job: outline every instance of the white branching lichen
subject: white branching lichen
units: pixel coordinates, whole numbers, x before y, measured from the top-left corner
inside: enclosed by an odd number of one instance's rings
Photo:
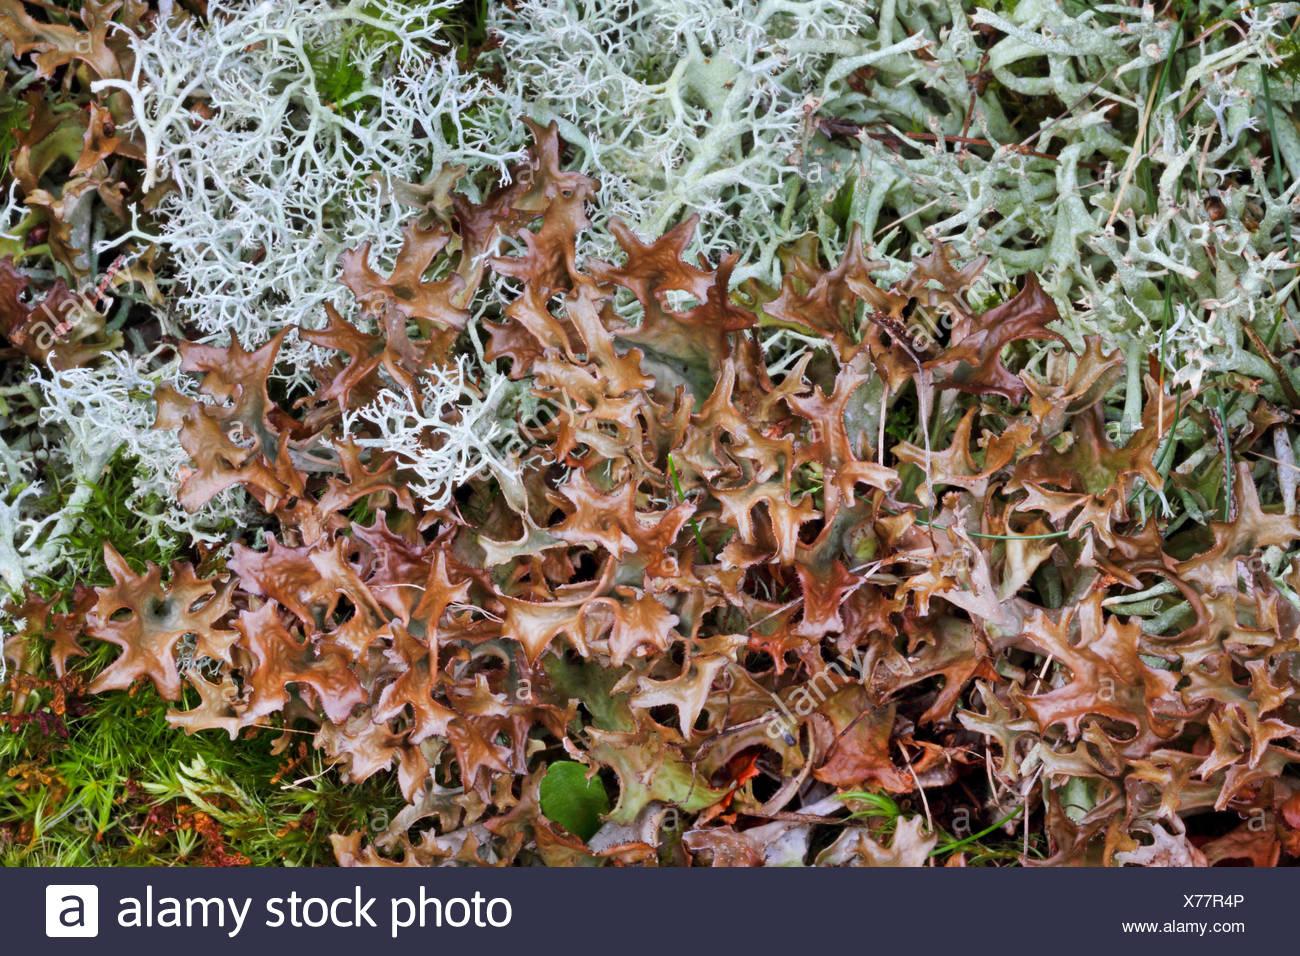
[[[640,233],[657,235],[693,212],[702,215],[699,249],[709,255],[737,249],[744,262],[737,278],[752,274],[773,277],[776,248],[807,229],[815,205],[799,194],[803,180],[821,181],[824,169],[803,152],[816,131],[817,111],[845,89],[848,76],[881,56],[867,5],[846,0],[731,2],[724,0],[620,0],[610,3],[562,3],[551,0],[526,0],[497,8],[495,24],[509,95],[537,118],[558,121],[563,135],[579,151],[581,168],[601,181],[600,215],[625,219]],[[610,246],[608,235],[599,231],[590,239],[601,254]],[[899,49],[917,49],[925,39],[904,40]]]
[[[94,484],[114,457],[122,454],[131,462],[133,490],[124,505],[147,522],[156,538],[213,543],[225,541],[220,530],[242,515],[242,496],[232,491],[222,492],[196,513],[188,512],[176,501],[179,487],[192,463],[181,445],[177,431],[155,428],[156,406],[152,397],[157,386],[164,382],[192,394],[192,382],[178,374],[175,360],[150,371],[150,358],[134,359],[122,353],[112,353],[98,366],[48,372],[34,371],[33,378],[43,397],[41,421],[67,429],[59,452],[65,473],[81,484]]]
[[[275,3],[212,3],[204,25],[191,20],[165,24],[135,41],[136,67],[130,79],[102,81],[100,88],[119,88],[130,97],[151,183],[167,178],[175,185],[163,206],[158,242],[175,258],[175,308],[215,342],[237,337],[246,346],[261,344],[286,326],[320,326],[326,301],[341,305],[345,294],[338,281],[340,253],[368,241],[381,261],[400,246],[400,222],[413,213],[394,198],[394,185],[454,162],[503,170],[519,153],[493,145],[508,137],[504,109],[486,80],[461,71],[439,38],[439,22],[451,3],[351,2],[340,6],[319,0],[290,0]],[[285,367],[300,367],[310,349],[292,340],[284,350]]]
[[[463,357],[448,368],[434,368],[422,376],[417,394],[385,388],[374,402],[344,416],[344,433],[359,446],[378,449],[395,456],[398,466],[414,479],[409,487],[430,509],[447,508],[456,489],[471,479],[488,473],[497,476],[506,494],[522,493],[512,449],[517,443],[515,428],[507,419],[502,408],[515,386],[501,374],[471,375],[469,360]],[[377,432],[379,437],[362,437],[360,425],[368,426],[365,431]]]

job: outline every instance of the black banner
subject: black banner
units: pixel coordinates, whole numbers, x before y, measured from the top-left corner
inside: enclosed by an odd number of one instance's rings
[[[7,952],[89,952],[92,938],[119,952],[178,945],[187,956],[240,951],[277,952],[272,947],[311,946],[313,956],[380,950],[459,944],[529,947],[534,952],[674,956],[755,950],[764,953],[877,949],[926,955],[952,945],[984,952],[1082,953],[1207,951],[1237,945],[1293,945],[1295,885],[1284,870],[1020,870],[932,869],[778,870],[334,869],[324,870],[14,869],[0,872],[0,923]]]

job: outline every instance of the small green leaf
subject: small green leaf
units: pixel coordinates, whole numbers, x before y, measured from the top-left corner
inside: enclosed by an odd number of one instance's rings
[[[587,778],[588,769],[585,765],[571,761],[560,761],[550,765],[540,785],[540,799],[543,815],[586,841],[601,827],[600,817],[610,811],[609,799],[602,781],[597,777]]]

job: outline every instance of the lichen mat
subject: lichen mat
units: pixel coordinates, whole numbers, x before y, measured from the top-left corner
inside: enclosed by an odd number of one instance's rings
[[[7,205],[0,213],[0,573],[5,670],[0,698],[0,858],[9,863],[728,865],[1276,865],[1299,857],[1300,636],[1293,293],[1295,3],[1110,6],[1031,0],[982,6],[632,2],[596,6],[351,3],[86,4],[78,10],[0,0],[0,30],[10,51],[0,113]]]

